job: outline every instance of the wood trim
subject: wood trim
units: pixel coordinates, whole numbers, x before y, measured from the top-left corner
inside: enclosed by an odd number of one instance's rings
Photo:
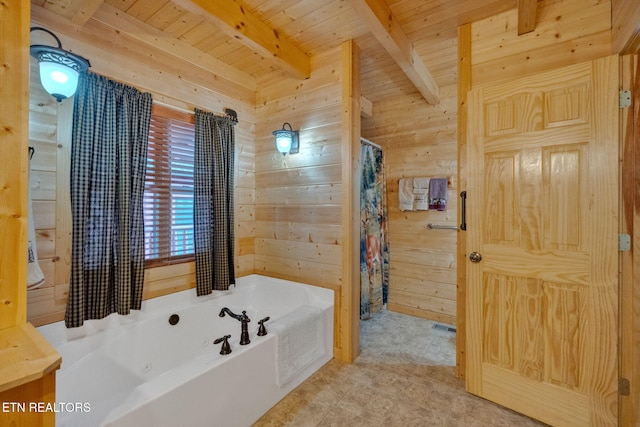
[[[358,172],[359,168],[360,122],[360,53],[359,48],[352,39],[343,43],[342,48],[342,65],[341,69],[342,85],[342,185],[342,215],[343,230],[342,245],[342,297],[340,323],[341,327],[342,359],[350,363],[354,361],[360,352],[359,339],[359,297],[360,291],[359,280],[360,276],[359,267],[359,240],[359,193],[360,181]]]
[[[24,411],[17,407],[8,406],[9,411],[0,411],[0,425],[5,426],[30,426],[55,427],[55,412],[51,411],[29,410],[31,404],[42,405],[55,405],[55,390],[56,372],[52,371],[40,378],[4,392],[0,392],[0,401],[4,404],[24,404]]]
[[[0,158],[7,159],[0,169],[0,330],[26,323],[26,290],[27,274],[26,257],[27,245],[28,143],[29,89],[29,44],[30,2],[10,0],[3,3],[0,30],[0,37],[3,41],[0,47],[3,69],[0,89],[5,99],[12,102],[0,102],[0,115],[2,122],[0,133]]]
[[[57,110],[56,139],[57,146],[56,157],[56,169],[55,222],[56,226],[55,233],[55,248],[56,262],[54,274],[54,286],[69,282],[71,266],[72,228],[72,219],[69,192],[70,186],[71,152],[73,112],[73,101],[59,103]],[[67,297],[65,294],[64,298],[65,306]],[[65,313],[60,313],[62,318]]]
[[[611,0],[611,30],[612,36],[611,49],[613,54],[629,55],[640,52],[640,30],[638,26],[640,19],[640,2],[633,0]]]
[[[465,190],[467,185],[466,168],[467,133],[468,109],[467,94],[471,87],[471,23],[458,27],[458,120],[457,124],[458,132],[458,188],[460,192]],[[461,230],[458,232],[456,265],[457,269],[456,324],[456,369],[458,377],[464,377],[466,368],[466,235],[466,231]],[[461,205],[458,202],[458,223],[462,224]]]
[[[518,35],[522,35],[534,31],[536,27],[537,5],[537,0],[518,0]]]
[[[373,106],[372,102],[368,99],[362,96],[361,97],[361,117],[364,118],[372,118],[373,116]]]
[[[640,282],[638,275],[640,271],[640,240],[634,234],[634,229],[640,229],[640,148],[640,57],[636,55],[627,55],[622,58],[621,88],[633,91],[633,106],[621,110],[621,164],[620,231],[632,236],[633,247],[631,251],[620,253],[621,267],[620,286],[620,376],[631,381],[631,396],[619,396],[620,408],[619,425],[638,425],[640,421],[640,363],[637,356],[640,352],[640,342],[637,338],[640,333],[640,290],[634,285]]]
[[[174,119],[193,124],[195,123],[195,117],[194,113],[190,113],[166,106],[155,103],[152,106],[152,114],[167,118]]]
[[[629,40],[625,46],[622,50],[621,55],[631,55],[640,53],[640,29],[634,33]]]
[[[30,323],[24,323],[19,326],[0,330],[0,378],[0,393],[41,378],[51,372],[59,368],[61,361],[61,357],[56,351],[39,333]]]
[[[410,307],[400,304],[389,302],[387,304],[387,309],[391,311],[425,319],[445,323],[451,325],[456,325],[456,317],[445,314],[418,308]],[[456,340],[458,340],[458,337],[456,333]]]
[[[630,421],[632,426],[640,424],[640,362],[638,356],[640,352],[640,288],[637,286],[640,281],[640,238],[632,232],[633,240],[632,265],[631,280],[625,281],[627,287],[634,291],[631,298],[632,304],[632,313],[630,317],[625,317],[625,319],[631,319],[632,350],[622,349],[625,355],[635,355],[634,364],[631,370],[630,381],[631,379],[632,389],[630,398],[633,409],[633,414]],[[633,201],[633,230],[640,230],[640,77],[635,89],[634,116],[634,138],[633,142],[634,148],[633,162],[634,166],[633,175],[633,179],[635,191]],[[640,75],[640,63],[636,69],[636,73]],[[630,171],[624,170],[625,175]]]

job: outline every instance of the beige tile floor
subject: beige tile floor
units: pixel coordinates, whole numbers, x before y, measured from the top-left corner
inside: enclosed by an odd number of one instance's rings
[[[434,322],[393,312],[384,311],[361,323],[361,354],[352,365],[333,359],[283,399],[255,423],[254,427],[299,426],[303,427],[326,426],[348,427],[363,426],[416,426],[420,427],[431,426],[456,427],[463,426],[543,426],[543,424],[464,392],[464,381],[455,377],[455,333],[433,328]]]

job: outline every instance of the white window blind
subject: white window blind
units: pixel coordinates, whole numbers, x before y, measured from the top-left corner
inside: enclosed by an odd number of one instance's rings
[[[145,258],[147,265],[166,264],[190,261],[194,256],[193,207],[194,188],[193,184],[194,172],[194,116],[154,105],[151,118],[144,199],[145,243]]]

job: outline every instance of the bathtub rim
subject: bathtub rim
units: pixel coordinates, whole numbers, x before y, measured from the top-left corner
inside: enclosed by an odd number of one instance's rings
[[[82,326],[74,328],[67,328],[62,320],[39,326],[35,329],[56,349],[66,343],[78,340],[86,337],[107,334],[115,328],[127,327],[143,320],[148,317],[152,319],[154,313],[159,316],[166,313],[179,310],[194,304],[201,304],[231,295],[238,291],[238,287],[249,287],[258,285],[258,280],[277,285],[293,285],[302,287],[308,291],[313,298],[313,302],[323,309],[334,305],[334,290],[327,288],[254,273],[236,278],[236,286],[232,285],[229,290],[215,290],[210,294],[197,297],[195,287],[143,300],[141,310],[132,310],[128,315],[121,315],[117,313],[112,313],[101,319],[94,319],[86,320]]]

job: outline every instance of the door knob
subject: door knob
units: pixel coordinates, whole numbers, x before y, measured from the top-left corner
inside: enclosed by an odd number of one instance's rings
[[[470,261],[476,263],[480,262],[482,259],[482,255],[477,252],[471,252],[469,256]]]

